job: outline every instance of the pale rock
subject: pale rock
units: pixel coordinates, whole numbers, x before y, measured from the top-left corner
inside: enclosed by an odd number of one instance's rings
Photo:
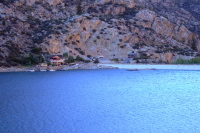
[[[133,44],[135,44],[139,42],[140,40],[138,36],[132,36],[129,41]]]
[[[101,22],[102,21],[98,20],[92,20],[90,23],[90,27],[93,27],[91,28],[96,29],[99,25]],[[108,25],[104,22],[102,22],[104,25]]]
[[[151,28],[152,24],[152,22],[151,21],[143,20],[141,21],[137,21],[136,23],[137,25],[141,25],[146,28]]]
[[[147,52],[149,50],[146,48],[142,48],[138,50],[141,52]]]
[[[112,0],[98,0],[97,3],[102,4],[104,4],[110,2]]]
[[[35,4],[36,1],[39,1],[37,0],[25,0],[26,2],[25,1],[26,5],[31,6],[34,4]]]
[[[20,1],[16,1],[14,2],[15,6],[23,6],[21,5],[25,4],[25,0],[18,0]]]
[[[131,34],[125,34],[127,35],[123,36],[124,38],[124,42],[128,42],[131,38],[132,37]]]
[[[146,20],[152,22],[153,22],[155,17],[156,17],[156,13],[147,9],[146,9],[139,11],[136,15],[136,17],[141,18],[139,19]]]
[[[168,63],[172,63],[171,62],[173,58],[173,53],[165,53],[164,56],[164,62]]]
[[[141,20],[136,22],[138,26],[139,25],[143,25],[141,26],[151,28],[153,22],[156,16],[155,12],[151,11],[147,9],[146,9],[139,11],[136,15],[136,17],[140,19]]]
[[[123,4],[130,8],[132,8],[136,5],[135,0],[113,0],[113,1],[118,3],[119,4]]]
[[[91,24],[92,26],[91,22],[92,21],[90,21],[86,19],[87,20],[84,20],[80,26],[82,29],[85,28],[87,32],[88,29],[89,31]],[[95,25],[94,28],[99,24],[99,21],[94,22]]]
[[[153,57],[157,62],[163,61],[161,62],[171,63],[173,59],[173,53],[155,53]]]
[[[31,13],[32,17],[39,19],[42,19],[43,21],[48,20],[52,17],[51,12],[50,12],[40,5],[37,5],[37,8],[32,12]]]
[[[175,28],[174,33],[174,37],[178,40],[186,44],[188,43],[188,39],[191,39],[189,37],[193,34],[183,25],[179,26],[181,27],[177,26]]]
[[[156,33],[160,34],[164,36],[170,37],[174,34],[171,33],[173,33],[174,25],[167,20],[166,18],[161,16],[162,17],[156,17],[152,25],[152,30],[153,28],[156,32]]]
[[[81,37],[84,44],[86,43],[91,35],[91,33],[89,32],[81,32]]]
[[[63,0],[44,0],[51,5],[57,5],[63,2]]]
[[[52,11],[53,13],[57,13],[59,11],[57,9],[53,9]]]
[[[108,16],[108,14],[117,15],[122,13],[126,10],[125,7],[122,6],[114,7],[111,5],[110,7],[106,8],[103,12],[103,14],[107,14]]]
[[[50,52],[55,54],[60,53],[61,48],[62,50],[62,45],[60,41],[57,39],[50,39],[49,44],[50,42],[50,47],[48,48]]]

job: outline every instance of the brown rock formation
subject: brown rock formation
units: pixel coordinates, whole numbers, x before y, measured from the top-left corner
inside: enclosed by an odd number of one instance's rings
[[[26,55],[36,51],[34,54],[38,56],[48,56],[47,53],[52,54],[62,54],[66,52],[75,57],[78,55],[87,59],[88,55],[96,57],[102,55],[107,58],[116,58],[123,59],[127,58],[129,53],[134,53],[134,59],[141,63],[156,63],[161,62],[169,63],[181,57],[188,59],[199,56],[200,44],[199,36],[200,34],[199,27],[200,23],[198,17],[197,7],[200,3],[196,2],[195,10],[189,8],[183,5],[189,1],[185,0],[179,0],[175,2],[172,0],[115,0],[85,0],[80,2],[77,0],[47,0],[43,1],[35,0],[18,0],[13,2],[9,0],[0,4],[0,55],[0,63],[5,64],[9,64],[12,62],[23,63],[23,59]],[[194,0],[189,2],[191,7],[194,7]],[[39,51],[40,47],[43,51]],[[177,4],[178,1],[182,4]]]

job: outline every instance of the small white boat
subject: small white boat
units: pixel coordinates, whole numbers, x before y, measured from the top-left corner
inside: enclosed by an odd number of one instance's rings
[[[35,70],[31,69],[29,70],[27,71],[29,72],[35,72]]]
[[[48,71],[46,69],[42,69],[39,71],[43,72]]]
[[[56,70],[51,69],[48,71],[52,72]]]

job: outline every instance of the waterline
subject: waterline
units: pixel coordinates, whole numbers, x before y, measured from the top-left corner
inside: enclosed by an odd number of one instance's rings
[[[139,64],[100,64],[98,65],[107,66],[116,67],[120,69],[151,69],[166,70],[200,70],[200,65],[160,65],[144,64],[146,65],[141,64],[137,65]]]

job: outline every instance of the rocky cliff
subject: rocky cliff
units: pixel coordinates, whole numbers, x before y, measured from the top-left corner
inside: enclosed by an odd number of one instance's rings
[[[200,42],[199,38],[200,32],[200,2],[197,0],[81,0],[83,1],[75,0],[4,0],[0,4],[0,65],[14,65],[27,63],[26,57],[39,59],[47,57],[52,54],[60,54],[67,53],[72,56],[76,57],[78,55],[86,59],[90,56],[103,56],[110,59],[115,58],[122,60],[126,59],[131,54],[135,62],[142,63],[171,63],[179,58],[188,59],[199,56],[200,46]]]

